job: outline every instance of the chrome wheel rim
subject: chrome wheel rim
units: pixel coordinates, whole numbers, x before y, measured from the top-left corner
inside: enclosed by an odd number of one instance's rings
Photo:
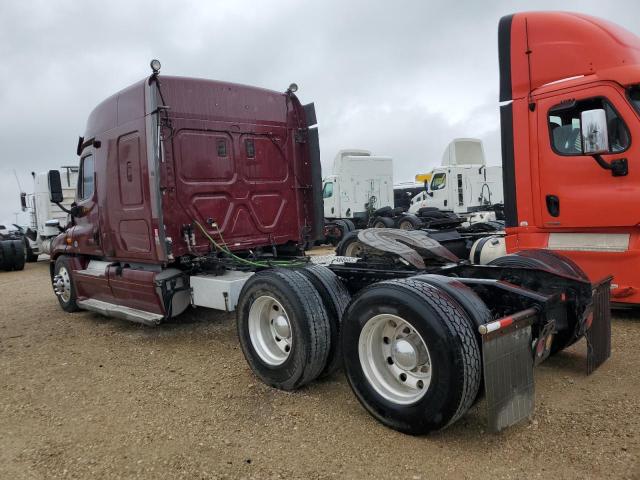
[[[365,377],[376,392],[387,400],[397,404],[406,405],[416,403],[425,395],[430,385],[432,370],[430,355],[426,344],[420,335],[410,323],[400,317],[389,314],[380,314],[369,319],[360,333],[358,345],[358,351],[361,364]]]
[[[292,329],[287,313],[281,304],[274,297],[264,295],[259,297],[254,301],[249,310],[248,327],[251,342],[255,351],[262,361],[268,365],[277,366],[283,364],[289,357],[292,347]]]
[[[71,284],[70,277],[68,271],[63,265],[58,271],[57,275],[54,279],[54,291],[65,303],[69,301],[71,296]]]

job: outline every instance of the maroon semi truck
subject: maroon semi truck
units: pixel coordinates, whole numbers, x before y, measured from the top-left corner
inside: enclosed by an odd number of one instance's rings
[[[446,427],[462,416],[484,391],[491,427],[496,431],[527,417],[533,410],[533,366],[585,336],[589,339],[588,370],[592,371],[610,356],[609,278],[592,285],[571,260],[545,251],[522,251],[500,266],[471,265],[420,231],[374,229],[361,231],[361,259],[334,258],[329,265],[313,264],[302,249],[322,233],[322,200],[318,134],[313,104],[301,106],[293,84],[284,93],[215,81],[159,76],[159,62],[153,61],[153,75],[103,101],[91,114],[79,143],[80,170],[76,204],[69,210],[71,221],[52,246],[51,276],[56,297],[65,311],[89,310],[154,326],[196,305],[236,313],[239,341],[250,367],[266,384],[292,391],[343,366],[351,387],[363,406],[384,425],[414,435]],[[62,200],[58,170],[49,172],[51,201]]]

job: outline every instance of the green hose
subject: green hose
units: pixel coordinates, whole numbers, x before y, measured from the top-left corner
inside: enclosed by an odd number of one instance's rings
[[[231,252],[225,245],[221,245],[213,239],[199,222],[192,220],[199,228],[203,234],[218,250],[237,261],[238,261],[247,265],[263,268],[273,266],[288,268],[297,268],[305,265],[305,262],[281,260],[269,261],[254,261],[242,258]],[[218,234],[223,243],[225,243],[219,228],[218,229]]]

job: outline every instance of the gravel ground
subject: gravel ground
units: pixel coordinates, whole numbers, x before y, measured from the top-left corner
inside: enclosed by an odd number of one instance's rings
[[[274,390],[258,382],[247,367],[237,342],[233,315],[198,309],[155,329],[87,313],[66,314],[60,309],[49,284],[47,261],[27,265],[23,272],[0,273],[2,295],[0,322],[0,479],[39,478],[377,478],[412,479],[453,478],[640,478],[640,312],[616,316],[613,324],[613,357],[589,378],[584,374],[584,340],[536,369],[537,407],[534,418],[497,435],[484,432],[482,402],[447,431],[425,437],[408,437],[381,426],[361,408],[341,374],[292,394]]]

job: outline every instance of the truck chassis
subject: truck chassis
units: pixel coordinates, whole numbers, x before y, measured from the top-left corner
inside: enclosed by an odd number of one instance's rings
[[[533,366],[585,336],[588,344],[587,369],[590,374],[610,356],[609,278],[592,285],[571,260],[547,251],[526,251],[504,257],[495,265],[475,265],[459,260],[438,242],[419,233],[389,229],[372,229],[362,238],[369,248],[362,258],[334,257],[322,265],[312,263],[308,256],[286,265],[281,259],[276,267],[262,262],[259,268],[234,263],[233,259],[212,254],[194,259],[189,270],[176,271],[157,280],[156,289],[161,293],[167,315],[148,315],[130,308],[75,297],[72,272],[66,269],[69,258],[59,257],[54,270],[54,289],[65,311],[82,308],[155,326],[171,316],[173,300],[188,292],[192,305],[235,312],[240,346],[253,372],[265,383],[281,390],[295,390],[344,366],[350,386],[365,409],[384,425],[408,434],[424,434],[454,424],[484,393],[490,430],[499,431],[531,415],[534,408]]]

